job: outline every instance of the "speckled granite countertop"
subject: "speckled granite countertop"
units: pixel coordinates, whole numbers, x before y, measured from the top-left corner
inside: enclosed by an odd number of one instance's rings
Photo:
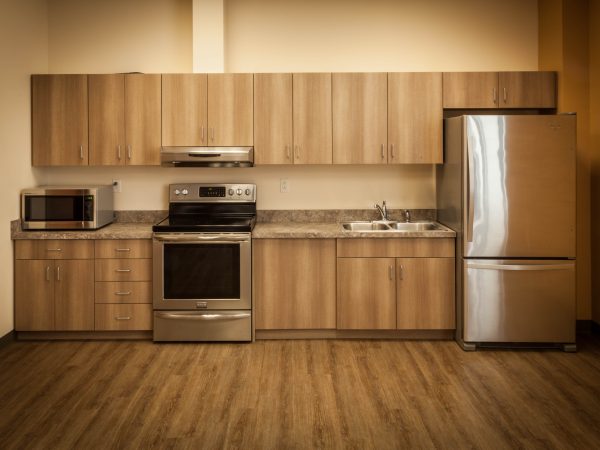
[[[285,238],[453,238],[456,236],[455,232],[445,227],[441,230],[415,231],[371,231],[367,232],[347,231],[343,229],[341,223],[306,223],[288,222],[268,223],[260,222],[256,224],[252,234],[252,239]]]
[[[20,239],[150,239],[152,236],[152,223],[127,223],[117,222],[106,226],[98,230],[91,230],[53,231],[49,230],[37,231],[23,231],[20,226],[20,221],[16,220],[11,223],[11,237],[13,240]]]

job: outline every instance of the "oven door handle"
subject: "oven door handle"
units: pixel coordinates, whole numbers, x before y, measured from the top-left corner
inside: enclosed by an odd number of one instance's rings
[[[155,313],[157,317],[167,319],[193,320],[210,321],[215,321],[236,320],[249,318],[251,317],[250,313],[222,314],[188,314],[174,313],[158,312]]]
[[[197,242],[217,243],[228,242],[249,242],[250,240],[249,236],[245,235],[180,235],[176,234],[170,235],[156,235],[155,233],[154,237],[157,241],[178,242],[188,242],[192,243]]]

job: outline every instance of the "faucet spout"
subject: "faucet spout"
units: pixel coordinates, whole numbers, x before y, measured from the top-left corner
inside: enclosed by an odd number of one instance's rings
[[[404,218],[406,223],[409,223],[411,221],[411,217],[410,212],[407,208],[405,211],[404,209]]]
[[[386,221],[388,220],[388,214],[386,205],[386,201],[384,200],[381,207],[379,204],[375,204],[375,208],[377,209],[381,216],[381,220]]]

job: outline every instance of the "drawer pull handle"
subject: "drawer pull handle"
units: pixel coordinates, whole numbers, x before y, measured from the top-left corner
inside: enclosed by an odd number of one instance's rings
[[[60,252],[63,250],[60,248],[49,248],[45,250],[49,252],[53,251]]]
[[[115,271],[119,273],[126,273],[131,272],[131,269],[116,269]]]
[[[129,316],[115,316],[115,320],[131,320],[131,317]]]
[[[50,281],[50,266],[47,266],[46,269],[46,281]]]
[[[122,296],[131,295],[131,291],[126,291],[128,292],[114,292],[115,296],[116,295]]]
[[[132,250],[129,248],[116,248],[116,251],[119,252],[128,252]]]

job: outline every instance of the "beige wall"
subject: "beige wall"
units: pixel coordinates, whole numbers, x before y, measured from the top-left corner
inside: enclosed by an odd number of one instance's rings
[[[13,266],[12,243],[10,239],[10,221],[19,217],[19,202],[18,193],[22,188],[37,184],[31,167],[30,120],[30,73],[48,71],[46,0],[0,0],[0,153],[2,160],[0,167],[0,258],[2,270],[0,270],[0,337],[11,331],[13,327]]]
[[[48,0],[49,52],[49,73],[65,73],[148,72],[192,72],[192,4],[190,0]]]
[[[590,145],[592,164],[592,184],[591,201],[592,219],[591,223],[592,241],[592,277],[593,319],[600,324],[600,0],[590,0],[589,22],[590,38],[589,44],[590,56]]]

